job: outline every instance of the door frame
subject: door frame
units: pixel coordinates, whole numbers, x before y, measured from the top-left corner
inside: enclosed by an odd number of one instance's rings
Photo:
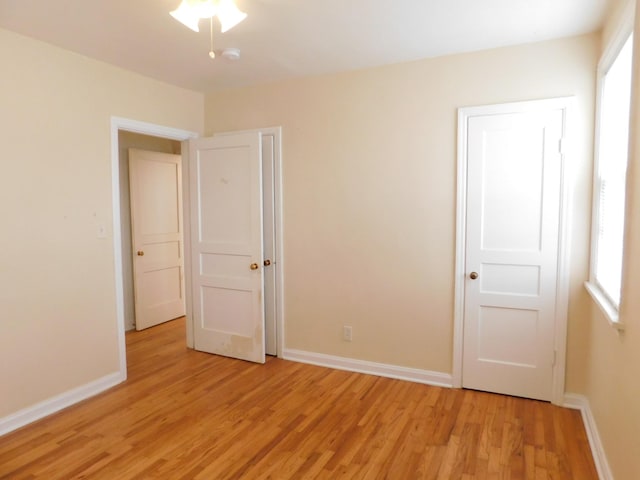
[[[122,381],[126,380],[127,373],[125,331],[124,292],[124,283],[123,260],[121,243],[122,239],[120,206],[120,198],[121,188],[120,181],[119,148],[118,131],[125,131],[184,142],[189,139],[199,137],[195,132],[119,117],[111,116],[111,171],[112,193],[112,221],[115,280],[116,314],[119,368],[120,377]]]
[[[564,404],[566,359],[567,320],[569,293],[570,271],[571,200],[573,189],[568,143],[573,138],[572,131],[571,113],[574,97],[562,97],[557,98],[458,108],[457,172],[456,241],[455,253],[454,294],[453,362],[452,385],[456,388],[462,388],[463,343],[465,283],[467,204],[467,144],[468,122],[471,117],[522,111],[560,109],[564,111],[564,129],[561,150],[562,158],[561,177],[559,238],[554,336],[554,347],[555,353],[552,384],[552,403],[558,405]]]

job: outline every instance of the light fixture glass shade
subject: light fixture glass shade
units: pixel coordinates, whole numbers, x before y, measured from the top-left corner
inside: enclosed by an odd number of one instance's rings
[[[170,12],[171,16],[195,32],[199,32],[198,22],[200,18],[196,11],[190,4],[187,0],[182,0],[179,6],[176,10]]]
[[[178,8],[170,13],[174,18],[195,32],[199,32],[198,22],[202,18],[210,18],[217,15],[220,21],[221,29],[223,33],[229,30],[246,18],[247,14],[238,9],[233,0],[182,0]]]
[[[247,14],[238,9],[233,0],[219,0],[217,15],[221,24],[221,32],[223,33],[229,30],[238,24],[246,18]]]
[[[210,18],[217,14],[217,1],[213,0],[187,0],[188,5],[190,6],[194,13],[194,15],[200,18]]]

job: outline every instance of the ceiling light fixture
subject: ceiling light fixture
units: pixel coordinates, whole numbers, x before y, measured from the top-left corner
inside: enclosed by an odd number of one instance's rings
[[[240,50],[237,48],[225,48],[221,53],[222,57],[226,59],[231,61],[235,61],[240,59]]]
[[[216,15],[220,21],[222,33],[228,31],[246,18],[247,14],[239,10],[233,0],[182,0],[178,8],[170,13],[174,18],[195,32],[199,32],[199,20],[205,18],[211,18]]]

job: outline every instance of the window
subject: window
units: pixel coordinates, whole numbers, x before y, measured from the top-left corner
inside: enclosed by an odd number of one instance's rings
[[[596,132],[597,143],[594,185],[594,206],[592,244],[591,273],[588,289],[612,323],[617,323],[621,292],[625,206],[626,177],[628,153],[631,92],[633,35],[628,34],[616,43],[618,48],[604,58],[599,69],[599,88],[598,117]]]

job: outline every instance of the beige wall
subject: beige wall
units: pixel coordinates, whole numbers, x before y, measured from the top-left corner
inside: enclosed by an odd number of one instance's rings
[[[635,35],[634,91],[628,185],[626,254],[621,319],[626,326],[624,333],[619,333],[609,325],[594,302],[589,302],[590,341],[583,357],[587,368],[587,381],[585,392],[592,409],[613,476],[616,480],[628,480],[640,478],[640,386],[640,298],[637,292],[640,285],[640,105],[640,35]],[[604,38],[610,38],[616,29],[610,25],[604,32],[611,32]],[[636,24],[640,19],[640,9],[637,9]]]
[[[177,141],[124,131],[120,131],[118,137],[119,153],[121,232],[124,302],[125,330],[135,329],[135,305],[133,277],[132,242],[129,170],[129,158],[128,149],[131,148],[173,154],[181,154],[181,143]]]
[[[582,287],[587,271],[591,177],[594,71],[600,48],[598,35],[407,63],[380,68],[222,92],[205,98],[206,132],[283,125],[286,324],[286,347],[451,373],[455,215],[456,107],[570,95],[576,95],[575,125],[572,268],[568,356],[567,391],[587,394],[616,479],[639,478],[640,384],[640,298],[631,294],[640,283],[640,193],[640,102],[635,100],[635,131],[630,173],[628,256],[622,317],[627,327],[623,335],[609,327]],[[0,29],[0,51],[7,67],[0,76],[0,126],[3,132],[4,173],[0,178],[0,217],[4,222],[0,253],[0,418],[118,370],[116,332],[111,198],[110,115],[196,131],[203,130],[203,95],[175,88]],[[342,324],[353,325],[353,343],[341,342]],[[100,224],[107,226],[107,239],[96,238]],[[640,75],[636,76],[636,96],[640,90]]]
[[[111,195],[110,121],[112,115],[199,132],[203,126],[203,95],[167,85],[0,29],[0,54],[4,66],[0,79],[0,129],[2,133],[3,172],[0,178],[2,232],[0,243],[0,418],[118,370]],[[107,227],[107,238],[96,238],[100,224]]]
[[[576,95],[574,122],[576,141],[572,159],[575,175],[572,278],[569,329],[568,390],[581,392],[585,381],[581,360],[589,333],[584,328],[586,297],[581,283],[586,279],[590,201],[595,66],[599,51],[599,36],[595,35],[434,59],[334,75],[289,81],[265,86],[226,91],[206,96],[206,133],[281,125],[283,130],[284,222],[286,347],[448,373],[452,371],[453,275],[454,266],[456,163],[456,108],[466,106]],[[353,326],[353,343],[340,340],[344,324]]]
[[[615,477],[622,480],[640,477],[640,401],[640,297],[633,294],[640,282],[640,60],[636,60],[633,138],[629,182],[627,255],[622,316],[627,328],[622,335],[611,329],[582,287],[587,271],[591,177],[594,70],[601,45],[597,35],[468,54],[222,92],[205,98],[206,132],[283,125],[286,292],[286,347],[443,372],[451,372],[455,215],[456,107],[570,95],[576,95],[571,299],[570,304],[567,391],[587,394]],[[0,413],[2,417],[118,370],[116,331],[111,198],[110,119],[112,115],[194,131],[203,130],[203,96],[197,93],[176,88],[0,29],[0,53],[6,66],[0,78],[0,127],[3,131],[0,217],[5,222],[0,242]],[[341,341],[343,324],[353,325],[353,343]],[[604,30],[605,42],[616,30],[613,19]],[[96,238],[99,225],[107,226],[107,239]],[[640,52],[640,36],[636,36],[636,52]]]

